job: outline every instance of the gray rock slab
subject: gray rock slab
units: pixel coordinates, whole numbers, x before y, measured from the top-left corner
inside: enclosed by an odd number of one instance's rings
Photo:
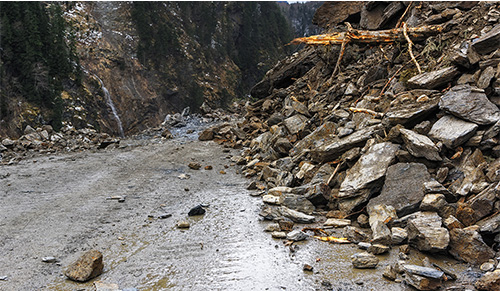
[[[423,73],[415,76],[408,80],[408,86],[412,88],[433,89],[437,88],[444,85],[453,80],[453,78],[457,76],[459,72],[457,68],[452,66],[453,67],[449,67],[435,71]]]
[[[476,51],[481,54],[487,54],[499,48],[500,48],[500,24],[498,24],[491,30],[482,36],[477,39],[473,41],[473,46]]]
[[[404,141],[406,147],[409,153],[416,157],[423,157],[429,160],[436,161],[441,161],[442,159],[439,154],[439,150],[435,144],[433,143],[431,139],[424,135],[419,134],[411,130],[405,129],[400,129],[400,132]]]
[[[310,215],[308,215],[299,211],[293,210],[283,206],[282,205],[279,209],[279,213],[283,216],[297,223],[312,223],[315,221],[315,217]]]
[[[451,149],[453,149],[469,140],[475,133],[478,127],[478,125],[474,123],[462,120],[455,117],[449,115],[445,115],[438,120],[432,127],[428,134],[430,137],[440,141],[446,146]]]
[[[300,154],[306,150],[308,150],[313,147],[317,147],[322,145],[326,141],[332,137],[336,131],[337,127],[336,123],[330,122],[326,122],[318,127],[311,133],[305,137],[301,140],[297,142],[290,152],[291,157],[292,156]]]
[[[452,114],[462,119],[482,125],[492,124],[500,120],[500,110],[496,105],[489,101],[485,93],[480,89],[466,85],[457,85],[449,90],[449,91],[440,98],[439,105],[440,109]]]
[[[400,105],[396,105],[388,110],[385,114],[383,119],[383,123],[392,125],[409,123],[424,117],[428,114],[438,109],[439,98],[432,98],[425,102],[413,102]]]
[[[442,219],[436,212],[417,212],[414,217],[408,220],[408,239],[410,244],[416,248],[422,251],[437,252],[446,250],[450,241],[450,236],[448,230],[442,227]]]
[[[424,164],[416,163],[399,163],[388,167],[383,188],[380,195],[370,200],[368,207],[381,204],[393,206],[396,210],[399,217],[401,217],[411,213],[417,211],[420,204],[425,195],[425,192],[423,186],[424,183],[431,180],[430,174],[428,173],[427,168]]]
[[[436,279],[443,278],[444,274],[442,271],[432,268],[420,266],[416,265],[406,264],[402,266],[407,273],[423,276],[428,278],[432,278]]]
[[[312,148],[310,152],[311,156],[314,161],[321,162],[327,162],[333,160],[341,155],[348,150],[354,147],[358,146],[362,146],[365,142],[376,134],[381,133],[384,127],[380,124],[376,125],[370,126],[356,131],[348,136],[341,138],[334,136],[320,146]]]
[[[342,183],[338,194],[339,200],[339,209],[348,212],[361,203],[366,202],[373,193],[378,192],[382,185],[384,177],[389,166],[395,160],[396,152],[400,149],[399,145],[393,144],[389,142],[384,142],[371,146],[369,149],[356,163],[347,173],[346,177]]]

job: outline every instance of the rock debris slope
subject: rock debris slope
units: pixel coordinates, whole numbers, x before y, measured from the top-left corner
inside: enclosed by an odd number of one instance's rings
[[[333,74],[340,52],[340,46],[308,47],[281,61],[252,90],[253,101],[244,105],[245,119],[236,126],[226,125],[206,129],[204,135],[243,150],[243,155],[233,161],[243,166],[243,175],[257,179],[249,187],[261,190],[264,195],[263,218],[282,221],[313,222],[303,217],[312,216],[316,221],[324,215],[329,218],[347,218],[362,226],[368,226],[367,215],[372,232],[370,239],[387,244],[407,243],[421,251],[447,253],[460,260],[477,266],[494,259],[500,243],[500,114],[500,4],[493,2],[446,2],[392,3],[368,2],[344,10],[346,15],[328,20],[329,3],[316,12],[324,27],[332,27],[328,32],[346,31],[339,22],[349,20],[354,29],[383,29],[394,28],[399,19],[411,26],[442,25],[442,33],[414,43],[412,50],[422,70],[418,72],[404,41],[382,46],[347,44],[337,73]],[[425,291],[424,284],[434,285],[436,279],[407,270],[408,283]],[[489,286],[480,290],[496,290],[489,283],[481,282],[478,286]]]

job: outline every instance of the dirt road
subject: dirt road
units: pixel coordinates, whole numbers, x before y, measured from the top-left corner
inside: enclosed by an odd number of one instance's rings
[[[121,289],[134,288],[141,290],[316,290],[332,286],[329,290],[406,290],[404,286],[384,280],[381,276],[385,262],[376,270],[357,270],[352,268],[349,257],[358,251],[354,245],[333,245],[313,240],[298,244],[297,251],[292,253],[280,240],[275,240],[263,231],[267,222],[258,221],[261,199],[250,196],[245,187],[249,182],[237,174],[229,159],[236,151],[225,150],[214,143],[182,139],[166,140],[123,140],[119,148],[99,151],[39,157],[25,160],[16,165],[0,167],[0,277],[6,276],[8,280],[0,280],[0,290],[92,290],[93,282],[77,283],[67,280],[62,273],[63,269],[90,248],[99,250],[104,254],[105,272],[95,280],[118,284]],[[209,204],[206,214],[195,218],[186,216],[189,209],[201,203]],[[187,230],[179,230],[175,225],[182,220],[190,221],[191,227]],[[192,170],[187,166],[190,161],[200,162],[203,167],[199,170]],[[58,263],[43,263],[41,257],[56,256]],[[125,203],[106,199],[115,195],[126,196]],[[304,263],[314,266],[314,272],[303,272]],[[190,175],[189,179],[179,179],[180,174]],[[171,214],[169,218],[159,219],[162,214]],[[212,170],[202,169],[207,165],[213,166]]]

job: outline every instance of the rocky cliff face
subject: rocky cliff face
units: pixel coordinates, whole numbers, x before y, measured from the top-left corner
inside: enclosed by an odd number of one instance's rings
[[[64,125],[80,128],[89,127],[118,136],[135,132],[160,124],[168,113],[180,112],[187,106],[196,112],[203,102],[212,107],[224,107],[234,98],[247,96],[249,90],[279,58],[285,56],[285,45],[291,38],[290,29],[276,4],[272,2],[240,2],[234,3],[212,2],[73,2],[62,5],[65,19],[69,24],[66,37],[68,44],[73,39],[82,72],[81,84],[69,80],[63,84],[62,100]],[[27,101],[25,106],[17,108],[10,106],[9,121],[12,126],[0,128],[1,135],[19,136],[26,125],[40,126],[49,122],[43,108],[31,108]],[[9,102],[15,98],[7,96]],[[24,96],[16,96],[22,101]]]

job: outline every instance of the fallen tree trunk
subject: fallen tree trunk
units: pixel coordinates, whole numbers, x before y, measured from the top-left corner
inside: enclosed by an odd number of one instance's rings
[[[369,31],[353,29],[347,22],[348,30],[345,32],[334,33],[317,35],[306,37],[297,38],[291,41],[291,44],[323,45],[342,44],[347,42],[373,44],[390,43],[397,41],[405,41],[404,28],[398,28],[387,30]],[[420,26],[422,27],[407,28],[407,33],[410,38],[417,41],[428,37],[429,36],[439,34],[443,28],[442,26]]]

